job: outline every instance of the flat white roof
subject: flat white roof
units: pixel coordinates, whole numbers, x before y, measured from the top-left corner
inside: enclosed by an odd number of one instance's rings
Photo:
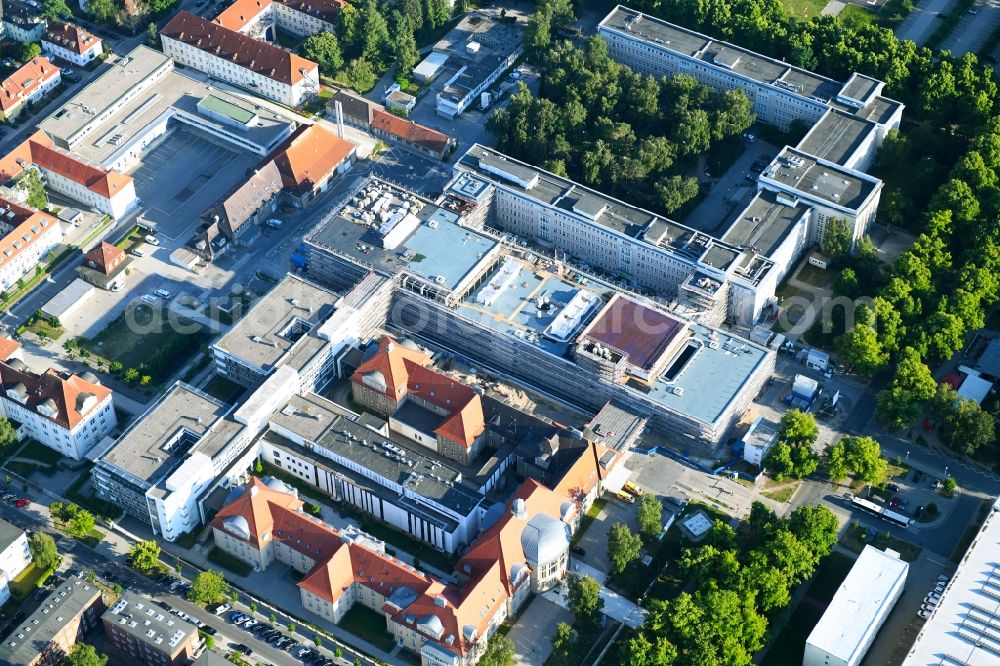
[[[893,551],[882,551],[869,545],[864,549],[838,590],[824,614],[809,636],[807,643],[848,663],[854,663],[858,651],[866,648],[868,634],[879,629],[876,624],[885,604],[894,602],[892,595],[901,585],[907,574],[908,564]]]
[[[902,666],[937,666],[943,664],[958,666],[1000,666],[1000,639],[994,626],[1000,624],[1000,540],[1000,499],[992,509],[948,585],[936,609],[924,625]]]
[[[993,386],[992,382],[975,375],[969,374],[961,384],[957,392],[958,396],[966,399],[973,400],[981,404],[989,393]]]
[[[414,68],[413,73],[424,78],[429,78],[435,75],[441,67],[445,64],[448,59],[448,55],[436,52],[431,52],[425,59]]]

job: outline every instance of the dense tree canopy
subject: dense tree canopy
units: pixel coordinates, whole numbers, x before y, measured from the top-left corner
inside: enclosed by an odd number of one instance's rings
[[[562,41],[548,48],[540,58],[541,84],[537,99],[523,85],[506,108],[500,109],[490,119],[487,126],[497,138],[499,149],[514,156],[636,204],[670,213],[698,194],[697,180],[686,176],[691,158],[724,139],[742,134],[754,120],[749,99],[741,91],[719,91],[702,85],[688,75],[677,75],[659,80],[638,74],[609,58],[605,42],[594,36],[582,50]]]

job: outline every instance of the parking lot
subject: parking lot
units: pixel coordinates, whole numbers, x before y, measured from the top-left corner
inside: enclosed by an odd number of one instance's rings
[[[375,159],[371,170],[372,174],[387,181],[399,184],[427,196],[435,196],[441,192],[451,175],[450,169],[442,162],[429,159],[401,147],[392,147]]]
[[[574,557],[585,564],[606,574],[610,569],[607,553],[608,534],[612,525],[621,522],[627,523],[633,531],[638,531],[638,524],[635,505],[627,504],[611,495],[605,494],[607,501],[602,510],[583,534],[576,546],[584,550],[583,554],[578,550],[574,550]]]
[[[682,222],[705,233],[720,234],[731,224],[734,215],[744,208],[756,191],[756,174],[750,170],[756,160],[764,160],[769,162],[778,154],[779,148],[757,138],[754,143],[746,145],[744,152],[723,175],[713,173],[709,164],[709,173],[716,179],[711,189],[705,198]],[[752,176],[752,180],[747,180],[747,174]]]
[[[139,165],[131,174],[135,181],[136,194],[142,201],[143,219],[154,225],[160,235],[172,240],[186,239],[200,222],[200,216],[234,187],[245,180],[247,172],[258,162],[258,156],[244,152],[238,152],[196,131],[183,127],[177,127],[160,139],[160,143],[144,155]]]

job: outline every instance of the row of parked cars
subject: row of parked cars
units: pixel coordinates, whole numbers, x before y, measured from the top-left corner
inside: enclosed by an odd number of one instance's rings
[[[923,619],[928,619],[938,604],[950,578],[948,575],[939,575],[935,588],[925,598],[920,610],[917,611],[917,615]]]
[[[279,649],[287,649],[293,653],[304,648],[292,638],[286,635],[271,624],[259,622],[248,615],[238,611],[232,611],[229,617],[230,621],[235,625],[253,634],[257,639],[267,643]],[[246,655],[252,654],[252,649],[242,645],[236,647],[236,649]]]

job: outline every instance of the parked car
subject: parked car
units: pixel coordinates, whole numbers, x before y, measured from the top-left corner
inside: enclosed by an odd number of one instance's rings
[[[888,485],[887,483],[886,489],[890,492],[896,493],[900,492],[900,489],[898,485],[893,483],[889,483]]]
[[[253,650],[249,647],[243,644],[239,644],[234,647],[236,651],[241,653],[246,656],[249,656],[253,654]]]
[[[145,252],[141,249],[139,248],[133,248],[129,250],[129,253],[133,255],[133,256],[140,257],[140,258],[145,256]]]
[[[941,484],[940,480],[934,479],[931,483],[930,485],[931,489],[936,490],[940,488]]]
[[[147,243],[154,246],[159,246],[160,242],[155,236],[151,235],[145,235],[143,239]]]
[[[269,227],[276,229],[278,229],[283,225],[283,220],[275,218],[271,218],[264,223]]]
[[[26,507],[30,502],[26,499],[20,499],[16,501],[16,506],[18,509],[22,509]]]
[[[165,289],[160,288],[154,291],[154,295],[165,300],[170,298],[171,292]]]
[[[241,612],[237,611],[233,611],[229,617],[229,621],[235,623],[249,617]]]
[[[951,576],[947,575],[939,575],[937,579],[939,582],[943,582],[946,583],[951,580]]]
[[[214,611],[215,615],[220,615],[230,610],[232,606],[228,603],[223,603],[217,607]]]

